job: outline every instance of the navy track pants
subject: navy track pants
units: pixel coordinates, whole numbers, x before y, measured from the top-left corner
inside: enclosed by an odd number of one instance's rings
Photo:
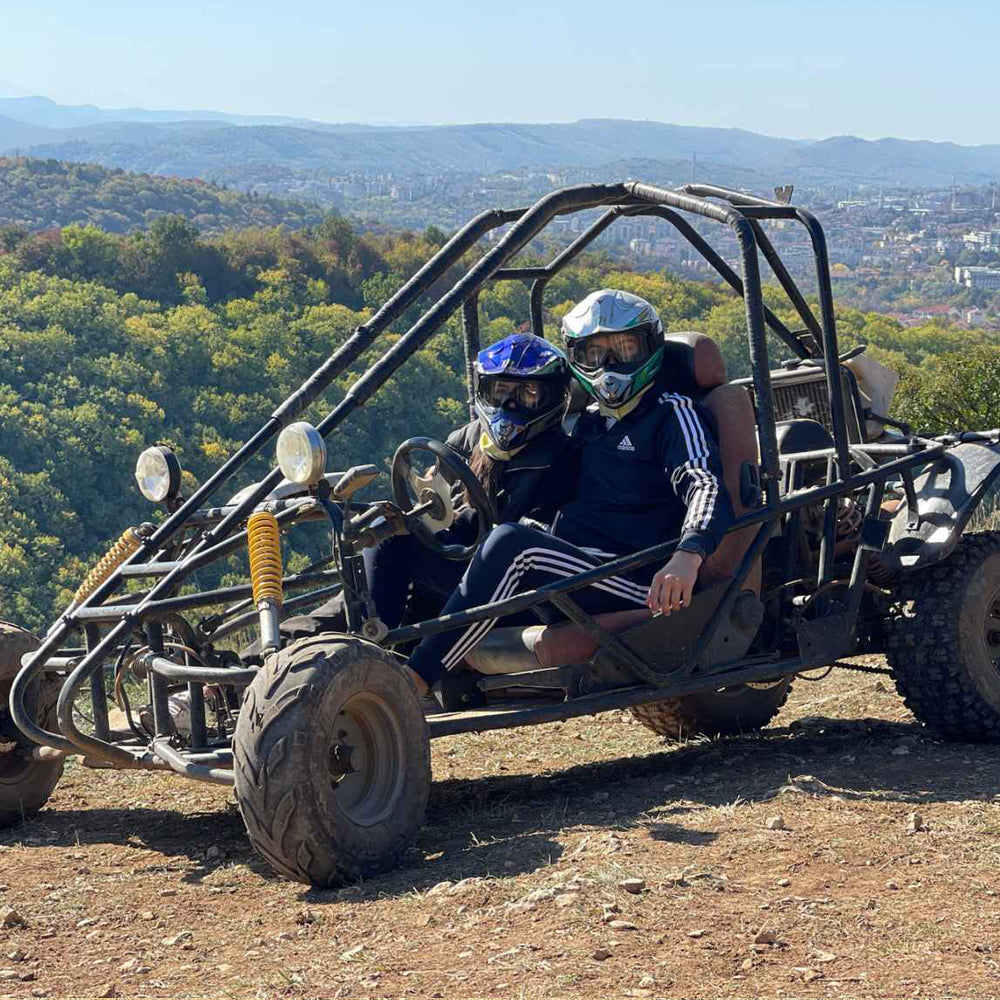
[[[410,590],[415,587],[433,601],[436,596],[439,607],[459,583],[467,567],[467,562],[448,559],[429,550],[412,535],[397,535],[384,540],[374,547],[365,549],[363,554],[370,590],[378,615],[389,628],[398,627],[402,621]],[[450,537],[446,541],[457,540]]]
[[[545,532],[518,524],[508,523],[496,527],[484,542],[442,610],[444,615],[491,603],[585,571],[600,565],[602,561],[595,554]],[[409,665],[431,686],[448,670],[453,669],[496,623],[498,619],[488,619],[421,640],[409,658]],[[570,595],[590,614],[646,607],[648,583],[622,576],[614,576],[575,591]]]

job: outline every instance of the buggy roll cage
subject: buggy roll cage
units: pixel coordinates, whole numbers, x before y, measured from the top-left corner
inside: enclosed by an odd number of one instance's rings
[[[479,349],[478,294],[488,281],[531,280],[530,313],[532,331],[542,335],[542,300],[547,283],[618,219],[649,215],[670,223],[744,300],[761,459],[762,504],[736,519],[730,531],[756,526],[754,538],[682,670],[665,674],[600,625],[571,598],[573,590],[669,556],[677,539],[608,562],[586,572],[492,604],[391,630],[383,641],[392,645],[549,602],[595,637],[614,660],[627,667],[641,684],[487,718],[465,719],[460,712],[430,723],[431,736],[540,722],[620,708],[713,687],[769,679],[827,663],[849,651],[865,581],[865,549],[881,547],[876,536],[857,548],[844,609],[799,624],[799,656],[757,655],[704,672],[697,663],[736,598],[749,571],[785,514],[823,501],[825,510],[817,589],[833,584],[836,502],[842,494],[867,489],[866,524],[877,537],[877,516],[887,478],[902,476],[908,499],[913,500],[913,470],[944,453],[946,441],[909,436],[896,444],[849,444],[824,230],[811,213],[787,203],[790,188],[776,192],[782,200],[769,200],[711,185],[689,184],[676,191],[632,181],[606,185],[580,185],[551,192],[528,209],[484,211],[461,229],[272,413],[264,425],[176,510],[141,536],[138,548],[87,597],[65,609],[17,675],[10,696],[11,715],[21,732],[44,749],[35,753],[82,753],[108,767],[174,770],[198,780],[232,783],[231,750],[207,739],[204,715],[204,684],[249,684],[257,669],[193,666],[170,659],[164,642],[163,621],[184,610],[241,598],[235,609],[248,607],[249,585],[178,596],[178,588],[196,569],[242,548],[248,536],[242,524],[283,478],[276,468],[226,506],[205,509],[205,503],[363,354],[388,327],[489,231],[510,224],[500,239],[379,358],[363,373],[317,426],[324,438],[362,405],[461,307],[470,401],[473,363]],[[826,483],[779,496],[779,461],[766,335],[767,327],[801,359],[824,365],[832,417],[833,447],[784,458],[827,461]],[[103,666],[113,655],[123,659],[139,628],[151,653],[146,658],[156,734],[149,746],[111,742]],[[811,240],[819,293],[818,320],[762,228],[761,221],[782,219],[800,222]],[[510,261],[556,216],[602,207],[607,210],[546,266],[510,266]],[[56,708],[60,734],[41,729],[26,705],[30,684],[43,673],[66,673]],[[192,745],[183,751],[169,742],[167,681],[187,681],[191,695]],[[762,253],[805,327],[794,333],[763,304],[758,254]],[[738,242],[741,273],[737,274],[688,221],[690,215],[730,226]],[[281,525],[325,515],[312,497],[270,503]],[[337,573],[322,570],[332,556],[283,581],[286,588],[331,581]],[[74,718],[75,701],[87,684],[92,695],[94,736],[81,732]],[[129,603],[105,604],[126,580],[152,578],[153,584]],[[200,532],[180,558],[169,546],[181,530],[196,526]],[[86,648],[60,648],[71,632],[82,629]]]

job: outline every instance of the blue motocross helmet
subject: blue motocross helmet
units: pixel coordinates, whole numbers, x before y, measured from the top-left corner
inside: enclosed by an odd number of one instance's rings
[[[475,409],[484,433],[495,450],[509,455],[546,429],[561,422],[569,396],[569,367],[564,354],[559,348],[534,335],[519,333],[507,337],[478,353],[475,364]]]

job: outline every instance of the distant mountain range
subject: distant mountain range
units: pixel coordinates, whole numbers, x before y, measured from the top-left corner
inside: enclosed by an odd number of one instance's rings
[[[297,125],[313,128],[328,128],[326,124],[307,119],[284,116],[231,114],[217,111],[189,110],[152,110],[139,108],[103,109],[93,105],[61,105],[42,95],[16,98],[0,98],[0,115],[38,126],[54,128],[80,127],[115,121],[146,122],[206,121],[240,125]]]
[[[272,116],[231,115],[212,111],[156,111],[59,105],[44,97],[0,98],[0,152],[87,162],[140,171],[238,183],[266,178],[269,173],[306,174],[423,175],[445,173],[488,174],[529,169],[599,168],[624,161],[642,160],[661,165],[691,164],[700,180],[722,173],[762,187],[791,182],[800,185],[870,182],[923,186],[989,182],[1000,175],[1000,145],[970,146],[889,138],[871,141],[847,135],[812,141],[770,137],[739,129],[708,128],[616,119],[588,119],[566,124],[484,124],[405,127],[326,123]]]

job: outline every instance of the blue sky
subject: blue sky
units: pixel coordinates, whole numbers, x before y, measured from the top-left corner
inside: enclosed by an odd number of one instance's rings
[[[850,133],[870,138],[888,135],[972,143],[1000,143],[1000,117],[996,105],[1000,67],[1000,3],[951,6],[919,0],[716,2],[535,2],[307,0],[220,0],[112,3],[105,0],[0,0],[0,96],[47,95],[62,103],[91,103],[106,107],[211,108],[233,112],[286,114],[334,121],[453,123],[479,121],[568,121],[584,117],[644,118],[692,125],[733,127],[798,138]]]

